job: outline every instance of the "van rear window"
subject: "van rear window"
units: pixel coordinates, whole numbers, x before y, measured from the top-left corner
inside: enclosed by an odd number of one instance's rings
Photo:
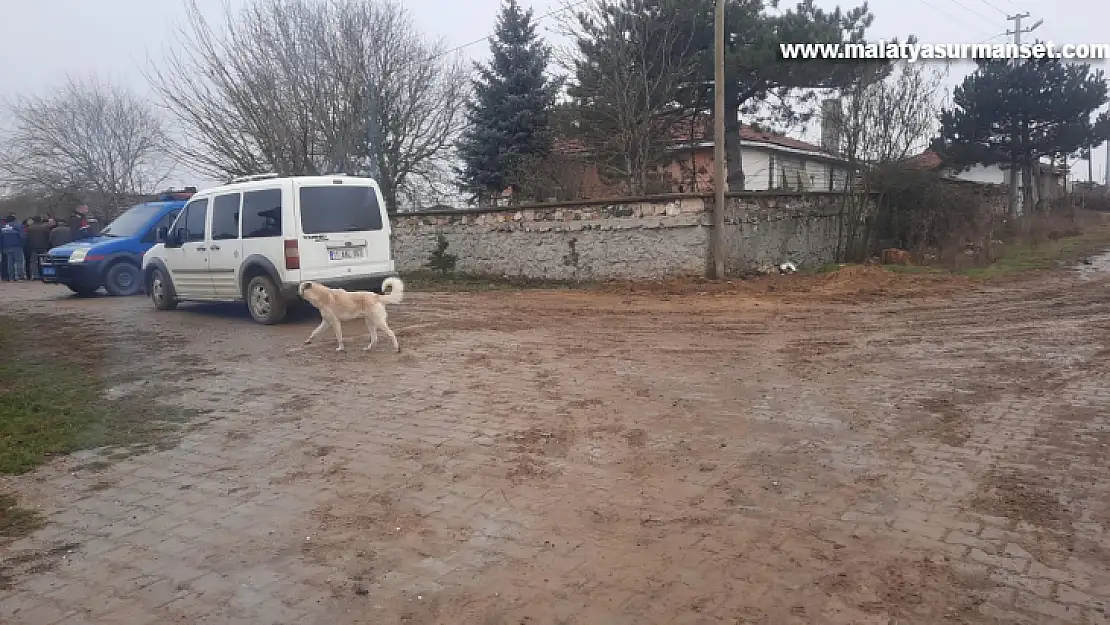
[[[337,185],[324,187],[303,187],[299,190],[301,227],[304,234],[314,234],[381,230],[383,226],[381,213],[374,188],[362,186],[343,186]]]

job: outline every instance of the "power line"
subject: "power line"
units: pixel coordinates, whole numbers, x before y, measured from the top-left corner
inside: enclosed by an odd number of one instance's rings
[[[1008,13],[1000,8],[990,0],[980,0],[985,4],[991,8],[998,12],[1004,16],[1008,16]]]
[[[1002,32],[995,35],[985,40],[978,42],[976,45],[988,43],[997,39],[1008,36],[1010,34],[1007,32]]]
[[[490,34],[462,44],[430,57],[429,61],[456,53],[469,47],[491,40],[496,35]],[[546,19],[565,12],[587,3],[591,0],[579,0],[568,5],[547,12],[536,17],[534,21],[538,23]],[[918,0],[922,3],[940,13],[956,20],[961,20],[961,17],[942,8],[930,0]],[[966,5],[960,0],[949,0],[971,13],[988,21],[993,21],[988,17]],[[980,0],[1003,15],[1008,16],[1006,12],[1000,9],[990,0]],[[1001,33],[981,42],[985,43],[1006,35],[1008,33]],[[982,33],[989,32],[980,26],[974,27]]]
[[[924,4],[932,8],[938,12],[954,19],[959,19],[959,17],[942,9],[938,5],[934,4],[929,0],[919,0]]]
[[[538,23],[545,19],[572,9],[584,4],[590,0],[581,0],[554,10],[552,10],[535,18],[533,22]],[[437,58],[441,56],[446,56],[462,50],[468,47],[484,42],[489,41],[495,34],[491,34],[452,48],[433,58]]]
[[[935,4],[930,0],[918,0],[933,9],[939,13],[955,20],[959,21],[963,21],[962,17],[948,11]],[[981,33],[988,33],[985,29],[976,25],[975,28]]]
[[[991,21],[991,18],[981,13],[967,5],[962,2],[962,0],[948,0],[951,2],[961,7],[967,11],[987,21]]]

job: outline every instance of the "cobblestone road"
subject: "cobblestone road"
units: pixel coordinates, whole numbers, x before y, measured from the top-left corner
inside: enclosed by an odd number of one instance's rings
[[[130,358],[136,379],[152,359],[189,358],[168,400],[209,412],[177,447],[108,464],[89,451],[0,483],[49,515],[48,526],[0,549],[13,584],[0,592],[0,622],[30,625],[184,623],[471,623],[486,624],[885,623],[1110,623],[1110,479],[1110,284],[1105,275],[1068,273],[999,286],[930,290],[904,299],[849,278],[811,279],[806,290],[659,294],[645,291],[413,294],[389,313],[406,352],[334,353],[327,339],[302,347],[313,320],[275,327],[256,326],[234,307],[195,307],[156,314],[144,298],[75,300],[41,286],[14,285],[0,292],[5,313],[71,315],[117,338],[134,325],[168,336],[182,349]]]

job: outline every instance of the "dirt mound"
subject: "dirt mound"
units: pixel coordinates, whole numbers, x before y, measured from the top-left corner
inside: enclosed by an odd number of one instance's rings
[[[760,283],[765,282],[763,278],[757,280],[753,279],[710,280],[703,277],[686,277],[663,280],[648,280],[632,281],[618,280],[608,281],[597,285],[597,289],[604,292],[621,295],[634,295],[659,294],[675,296],[726,293],[752,293],[765,291]]]
[[[849,265],[830,273],[817,277],[817,283],[811,291],[815,294],[837,295],[856,294],[878,294],[889,288],[906,276],[894,273],[881,267],[861,265]]]
[[[896,272],[878,266],[848,265],[836,271],[818,275],[789,274],[785,275],[776,274],[756,277],[714,281],[698,277],[671,280],[630,282],[614,281],[600,285],[599,289],[605,293],[625,295],[642,295],[649,294],[669,296],[696,295],[784,296],[800,296],[826,298],[838,301],[948,293],[965,287],[968,283],[967,278],[941,273],[916,273]]]
[[[880,266],[850,265],[828,274],[817,277],[816,282],[808,292],[812,295],[829,297],[835,299],[849,298],[853,300],[932,295],[947,293],[966,287],[969,283],[967,278],[939,273],[907,273],[891,271]]]

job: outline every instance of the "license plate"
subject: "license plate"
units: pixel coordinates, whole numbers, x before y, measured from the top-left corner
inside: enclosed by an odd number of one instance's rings
[[[55,267],[42,267],[42,276],[55,276]]]
[[[365,255],[365,250],[362,248],[339,248],[335,249],[329,249],[330,260],[345,260],[363,258]]]

